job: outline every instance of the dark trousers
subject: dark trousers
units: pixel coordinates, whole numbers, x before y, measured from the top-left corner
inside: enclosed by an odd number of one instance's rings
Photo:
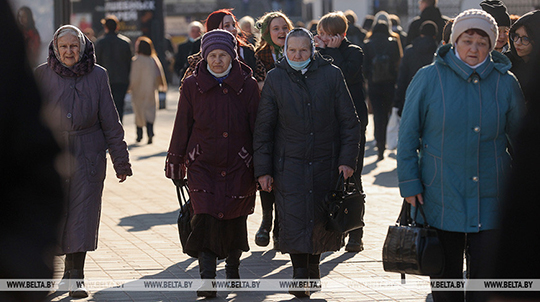
[[[477,233],[466,233],[452,232],[437,230],[439,238],[443,247],[445,254],[445,263],[443,273],[437,276],[431,276],[432,279],[456,279],[463,280],[463,266],[464,254],[467,258],[467,274],[469,279],[491,279],[492,277],[489,270],[493,264],[492,259],[493,240],[497,238],[499,232],[494,230],[484,231]],[[465,293],[462,291],[432,291],[433,302],[454,302],[465,301],[465,296],[467,302],[487,301],[490,293],[485,291],[469,291]]]
[[[386,133],[389,117],[391,113],[393,96],[394,96],[394,83],[384,83],[382,84],[372,84],[369,88],[369,95],[374,117],[374,134],[377,144],[377,148],[380,154],[385,151],[386,139]]]
[[[124,105],[125,101],[124,101],[127,91],[129,84],[119,83],[110,83],[111,91],[115,105],[119,115],[120,121],[123,121]]]
[[[361,136],[359,146],[359,151],[357,165],[354,174],[358,186],[363,193],[363,187],[361,178],[363,167],[365,150],[366,136],[366,130],[364,127],[361,131]],[[349,239],[354,239],[358,243],[363,237],[363,227],[349,232]],[[363,221],[364,216],[361,220]],[[365,210],[364,213],[365,215]]]

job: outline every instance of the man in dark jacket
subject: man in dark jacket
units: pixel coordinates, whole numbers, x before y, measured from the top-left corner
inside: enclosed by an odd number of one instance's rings
[[[199,21],[194,21],[189,24],[189,34],[188,41],[178,46],[178,50],[175,56],[174,71],[176,72],[180,79],[183,79],[184,74],[189,65],[187,58],[191,55],[199,52],[201,44],[201,37],[203,33],[203,26]]]
[[[116,32],[118,19],[112,15],[101,20],[105,31],[105,36],[97,40],[95,44],[97,63],[107,69],[109,78],[112,95],[121,121],[123,120],[124,104],[124,99],[128,88],[132,54],[131,49],[131,43],[130,39]]]
[[[421,12],[420,16],[415,17],[409,27],[407,38],[407,45],[411,44],[415,38],[419,37],[420,33],[420,27],[423,22],[429,20],[433,21],[437,25],[438,29],[442,29],[449,18],[442,15],[437,5],[438,0],[419,0],[419,8]],[[436,42],[439,43],[442,39],[442,30],[440,30],[436,37]]]
[[[420,31],[420,37],[419,37],[413,41],[412,45],[407,46],[400,64],[394,101],[394,107],[399,109],[398,113],[400,116],[403,109],[407,87],[418,70],[424,66],[432,63],[434,55],[439,44],[435,40],[438,32],[437,25],[432,21],[424,21],[421,26]]]

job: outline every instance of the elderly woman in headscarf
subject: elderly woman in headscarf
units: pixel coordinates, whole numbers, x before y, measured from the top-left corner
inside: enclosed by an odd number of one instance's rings
[[[242,251],[249,251],[247,236],[247,216],[253,213],[256,189],[252,159],[253,153],[252,140],[257,110],[260,96],[257,83],[252,76],[251,69],[238,59],[237,50],[237,42],[234,36],[226,30],[216,29],[205,34],[202,39],[201,52],[202,58],[192,76],[188,77],[181,88],[180,99],[166,163],[166,175],[178,186],[184,186],[183,178],[187,175],[188,187],[193,207],[192,232],[183,251],[198,258],[200,275],[204,285],[196,292],[199,297],[216,297],[216,291],[211,288],[209,281],[216,277],[216,259],[226,258],[225,270],[227,279],[239,279],[240,258]]]
[[[122,182],[132,175],[127,148],[124,138],[124,132],[112,98],[106,70],[95,63],[94,46],[77,27],[65,24],[56,31],[50,44],[48,60],[36,69],[35,74],[44,96],[46,117],[67,154],[61,159],[59,170],[64,179],[65,191],[65,206],[64,219],[60,231],[60,254],[66,254],[64,279],[84,279],[83,271],[86,252],[95,250],[97,246],[102,194],[106,169],[106,156],[107,150],[112,160],[117,178]],[[82,287],[70,289],[70,297],[87,297],[87,291]]]
[[[324,198],[334,186],[341,171],[345,178],[351,177],[356,167],[359,150],[360,132],[360,123],[351,97],[340,69],[315,51],[313,35],[307,30],[302,28],[295,28],[287,35],[284,47],[285,51],[285,59],[279,61],[274,69],[269,72],[263,90],[255,127],[254,144],[255,155],[254,159],[255,175],[264,191],[274,191],[279,218],[280,238],[279,246],[282,252],[290,254],[293,266],[293,279],[311,279],[316,282],[320,279],[319,263],[321,252],[336,251],[342,246],[343,234],[326,230],[325,225],[326,221]],[[310,290],[297,290],[290,293],[298,297],[310,296]]]

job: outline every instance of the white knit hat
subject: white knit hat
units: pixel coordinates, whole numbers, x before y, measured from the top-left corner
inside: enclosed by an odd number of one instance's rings
[[[455,45],[458,38],[462,33],[470,29],[479,29],[485,32],[489,36],[492,51],[495,47],[498,35],[498,27],[496,22],[494,18],[488,13],[482,10],[476,9],[469,9],[459,14],[455,19],[454,23],[452,27],[451,39],[451,43]]]

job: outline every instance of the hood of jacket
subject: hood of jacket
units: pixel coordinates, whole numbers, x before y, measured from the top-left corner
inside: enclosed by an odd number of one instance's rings
[[[480,66],[478,68],[474,69],[462,61],[455,55],[453,46],[450,44],[446,44],[438,49],[434,59],[435,63],[445,65],[452,69],[458,75],[465,80],[469,80],[475,72],[481,79],[486,77],[494,70],[503,74],[507,72],[511,67],[511,62],[506,56],[499,52],[493,51],[488,55],[488,59]]]
[[[422,37],[421,36],[412,41],[413,46],[418,53],[423,54],[432,54],[436,52],[438,47],[437,43],[433,37],[426,36]]]
[[[228,75],[224,80],[223,83],[229,86],[234,89],[237,94],[241,93],[244,85],[245,80],[252,77],[252,71],[250,67],[236,59],[232,60],[232,67]],[[196,68],[194,72],[194,76],[197,81],[197,86],[200,92],[202,93],[206,92],[219,85],[219,83],[207,69],[207,61],[204,59],[198,63]]]
[[[435,22],[442,19],[442,15],[438,7],[431,6],[426,8],[421,12],[420,17],[420,19],[425,20],[431,20]],[[440,31],[442,31],[442,29],[437,29]]]
[[[306,72],[311,72],[316,70],[320,67],[322,66],[331,64],[333,61],[333,59],[327,56],[323,56],[317,51],[315,51],[315,52],[311,59],[312,60],[308,67],[308,71]],[[283,69],[284,69],[289,73],[291,73],[296,74],[301,72],[297,71],[290,67],[290,66],[284,56],[276,63],[276,67]]]
[[[530,12],[524,15],[515,22],[512,26],[509,35],[515,33],[517,29],[524,26],[527,32],[527,36],[538,43],[533,43],[533,49],[530,55],[530,58],[535,61],[539,59],[540,55],[540,46],[538,42],[540,42],[540,10],[535,10],[537,11]],[[514,43],[511,39],[509,40],[510,46],[510,51],[515,59],[519,58],[522,62],[522,59],[518,55],[515,49]]]

